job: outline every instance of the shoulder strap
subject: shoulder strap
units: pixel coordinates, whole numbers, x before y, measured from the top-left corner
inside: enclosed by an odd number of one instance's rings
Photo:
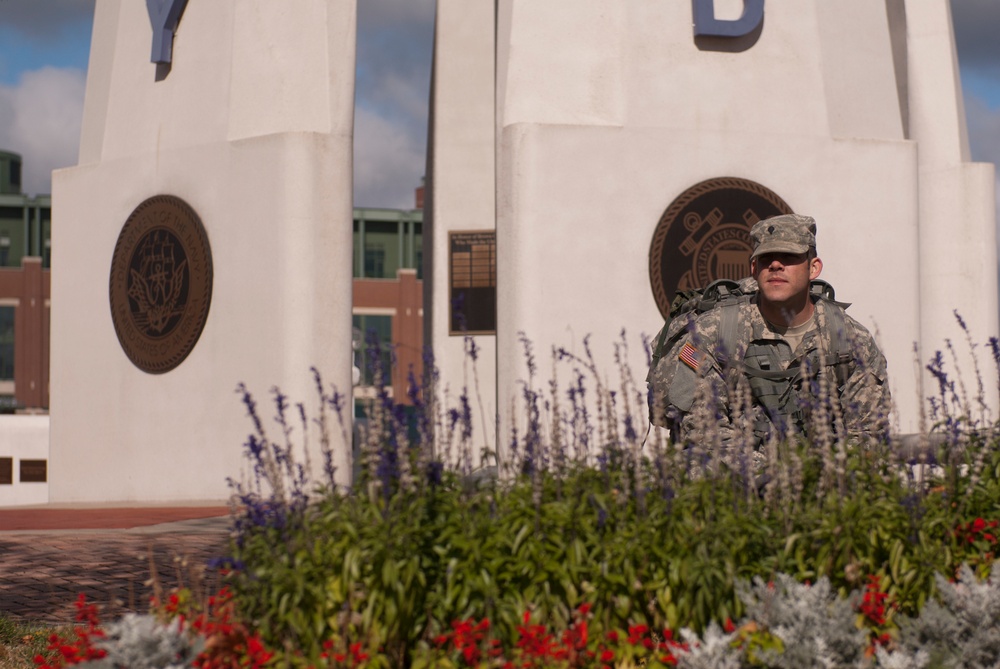
[[[726,364],[734,360],[738,341],[739,319],[740,306],[749,301],[750,297],[746,295],[745,299],[736,300],[727,304],[721,305],[718,348],[720,354],[724,356],[726,360],[719,360],[720,364]]]
[[[819,302],[823,302],[823,314],[826,322],[825,326],[830,335],[830,344],[831,350],[827,351],[824,359],[818,362],[825,367],[832,367],[837,379],[837,387],[843,387],[854,370],[854,356],[851,351],[851,343],[847,331],[847,313],[843,310],[852,305],[835,301],[825,293],[817,293],[814,288],[813,292],[819,296]],[[834,295],[831,287],[829,295]]]

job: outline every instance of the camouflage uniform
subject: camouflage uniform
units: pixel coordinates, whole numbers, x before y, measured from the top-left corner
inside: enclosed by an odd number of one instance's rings
[[[650,423],[670,428],[674,442],[700,445],[720,453],[724,462],[736,451],[758,450],[772,436],[779,438],[791,433],[805,434],[814,443],[830,443],[842,437],[850,440],[883,439],[888,430],[889,398],[885,359],[868,330],[844,312],[846,306],[807,291],[814,306],[811,328],[804,334],[796,349],[764,319],[759,306],[761,295],[753,278],[741,281],[742,298],[730,299],[703,313],[689,312],[685,319],[672,321],[661,342],[669,339],[669,347],[647,377],[650,387]],[[807,215],[787,214],[757,222],[749,233],[755,245],[750,261],[765,254],[789,254],[815,258],[817,222]]]
[[[708,401],[714,403],[714,424],[724,445],[753,434],[754,445],[759,446],[777,426],[781,433],[790,428],[809,434],[818,428],[819,413],[827,412],[821,425],[836,429],[838,422],[849,437],[881,437],[887,429],[889,398],[885,359],[869,332],[853,318],[843,313],[851,359],[843,362],[849,369],[845,382],[839,383],[831,367],[818,364],[822,354],[833,352],[834,333],[830,332],[828,310],[841,308],[819,298],[816,303],[816,328],[808,332],[794,355],[787,341],[768,327],[754,301],[723,308],[739,309],[735,360],[739,361],[750,346],[759,354],[768,351],[777,357],[784,371],[797,364],[807,371],[791,383],[802,415],[784,425],[774,425],[783,420],[780,416],[771,416],[749,389],[749,381],[737,362],[726,365],[724,352],[716,350],[722,309],[711,310],[697,319],[692,330],[660,360],[650,379],[656,410],[661,411],[675,430],[674,439],[683,442],[698,440],[699,426],[685,420],[695,407],[696,401]],[[838,401],[820,405],[823,391],[826,387],[826,396]],[[744,364],[757,368],[754,360]]]
[[[801,433],[814,440],[883,438],[887,433],[890,401],[885,359],[869,331],[843,311],[843,306],[814,295],[814,324],[794,352],[786,340],[768,326],[754,298],[711,309],[690,322],[687,333],[675,342],[650,372],[651,423],[670,427],[674,441],[720,447],[723,451],[750,446],[757,450],[772,434],[780,438],[790,432]],[[751,233],[757,245],[754,256],[764,252],[803,253],[815,244],[815,222],[809,217],[790,215],[759,222]],[[720,331],[726,310],[735,310],[735,330],[730,319],[725,327],[736,339],[722,347]],[[797,369],[801,371],[789,379],[787,370]]]

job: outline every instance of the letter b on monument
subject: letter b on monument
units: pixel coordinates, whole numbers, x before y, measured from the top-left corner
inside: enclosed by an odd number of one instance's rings
[[[694,25],[694,34],[698,37],[740,37],[748,35],[761,26],[764,16],[764,0],[743,0],[744,8],[742,16],[735,20],[721,20],[716,18],[715,11],[715,0],[692,0]]]

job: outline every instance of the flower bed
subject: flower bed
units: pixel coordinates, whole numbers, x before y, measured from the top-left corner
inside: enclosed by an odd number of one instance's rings
[[[183,591],[153,606],[163,649],[177,642],[176,657],[193,666],[390,667],[744,667],[991,666],[982,658],[1000,657],[1000,597],[991,579],[1000,510],[1000,431],[975,408],[985,404],[948,380],[939,357],[929,367],[941,383],[931,408],[936,446],[916,454],[893,443],[848,444],[831,431],[823,443],[773,439],[762,449],[764,478],[756,476],[750,447],[721,463],[712,440],[680,450],[654,433],[644,440],[635,428],[644,422],[646,397],[624,368],[614,387],[584,358],[553,350],[553,360],[567,368],[573,384],[561,390],[554,379],[538,391],[530,345],[525,339],[528,370],[518,422],[503,459],[472,440],[474,393],[464,389],[450,409],[438,395],[434,368],[410,396],[416,415],[404,411],[382,387],[371,410],[356,483],[349,491],[335,485],[328,445],[344,399],[316,378],[325,457],[322,477],[312,479],[293,443],[309,422],[300,407],[301,427],[292,427],[287,398],[274,392],[279,440],[272,440],[249,392],[240,388],[255,428],[246,445],[254,480],[233,485],[240,503],[226,589],[204,602]],[[115,627],[113,644],[100,637],[92,645],[112,655],[129,635]],[[81,659],[62,653],[64,666]]]

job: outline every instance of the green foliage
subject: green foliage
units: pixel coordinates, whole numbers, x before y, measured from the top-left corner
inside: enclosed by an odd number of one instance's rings
[[[273,497],[241,496],[248,512],[237,521],[236,563],[245,565],[231,577],[241,612],[271,646],[319,666],[330,649],[366,655],[369,666],[405,666],[434,650],[434,641],[460,621],[488,621],[494,639],[517,639],[526,613],[550,630],[567,630],[584,603],[594,630],[686,630],[704,641],[688,658],[709,666],[727,653],[730,637],[719,632],[721,624],[746,618],[748,602],[737,593],[737,583],[773,582],[786,573],[795,584],[823,583],[822,594],[862,607],[845,616],[843,606],[829,608],[854,627],[822,641],[846,646],[853,629],[869,640],[868,656],[892,640],[896,616],[914,618],[938,595],[937,575],[955,576],[961,564],[972,564],[980,576],[988,574],[999,545],[988,524],[1000,518],[1000,430],[988,421],[967,418],[976,413],[944,372],[940,354],[928,368],[942,385],[930,413],[935,426],[917,450],[897,443],[850,442],[830,431],[823,443],[769,440],[759,452],[738,443],[720,457],[717,434],[682,449],[655,432],[642,442],[634,426],[645,423],[645,393],[639,391],[624,364],[619,388],[599,376],[591,358],[553,350],[553,364],[571,364],[574,382],[563,398],[554,374],[546,397],[534,389],[535,365],[529,342],[523,337],[529,372],[517,420],[503,458],[485,445],[474,458],[469,394],[463,387],[457,408],[447,409],[432,385],[412,394],[417,419],[409,424],[387,393],[379,391],[352,490],[328,483],[307,499],[303,482],[268,481]],[[786,638],[765,626],[745,633],[748,662],[781,667],[809,645]],[[259,431],[247,444],[261,475],[281,469],[267,464],[295,461],[264,434],[250,398],[244,398]],[[279,420],[286,443],[291,434],[279,393]],[[497,463],[495,468],[472,471],[474,461]],[[820,622],[801,613],[788,620]],[[325,407],[340,405],[321,391]],[[1000,364],[1000,344],[993,342],[994,358]],[[597,389],[584,388],[589,373]]]
[[[746,612],[733,584],[788,573],[801,583],[826,579],[842,598],[862,587],[868,575],[879,575],[900,611],[914,616],[936,592],[936,573],[953,574],[960,563],[980,554],[980,546],[956,541],[953,529],[977,516],[997,517],[994,481],[985,482],[960,508],[932,481],[921,491],[860,453],[849,456],[851,482],[846,494],[817,495],[816,483],[803,489],[793,515],[783,506],[748,498],[736,477],[682,477],[673,489],[648,489],[641,499],[623,492],[629,484],[623,472],[577,466],[560,476],[547,472],[467,486],[453,473],[436,485],[426,484],[385,497],[372,485],[366,494],[330,493],[282,528],[262,527],[244,533],[237,557],[249,567],[234,578],[241,607],[272,646],[297,648],[315,658],[328,638],[382,649],[394,665],[443,631],[455,619],[488,619],[503,637],[512,638],[525,610],[558,630],[566,627],[579,604],[591,603],[594,619],[606,630],[644,623],[655,629],[704,629],[713,621],[742,618]],[[804,446],[798,456],[809,460]]]

